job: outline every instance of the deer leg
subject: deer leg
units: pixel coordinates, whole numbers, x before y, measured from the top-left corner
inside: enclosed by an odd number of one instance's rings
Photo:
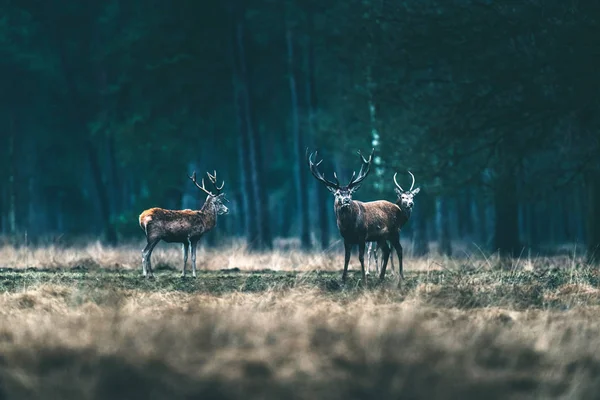
[[[374,243],[373,246],[375,247],[373,251],[373,254],[375,262],[376,274],[379,274],[380,268],[379,269],[378,255],[378,251],[379,247],[378,243]]]
[[[365,242],[360,242],[358,246],[359,251],[359,255],[358,256],[361,266],[362,277],[362,281],[365,287],[367,286],[367,279],[365,271],[364,256],[366,244]]]
[[[370,267],[371,261],[373,254],[372,242],[369,242],[367,245],[367,264],[366,275],[370,275]]]
[[[191,250],[192,266],[192,275],[195,279],[196,275],[196,256],[197,240],[193,240],[195,241],[190,241]]]
[[[380,276],[380,280],[384,279],[388,261],[389,260],[390,250],[386,240],[383,240],[379,242],[379,246],[382,250],[383,254],[381,272]]]
[[[352,246],[351,244],[345,242],[344,245],[345,251],[345,255],[344,268],[342,278],[342,282],[345,283],[346,281],[348,266],[351,254]]]
[[[151,256],[153,249],[158,243],[161,239],[156,239],[154,240],[149,240],[142,252],[142,256],[143,276],[146,277],[152,277],[153,275],[151,265]]]
[[[390,276],[394,276],[394,263],[393,259],[394,259],[393,255],[389,258],[390,266]]]
[[[403,249],[401,245],[399,236],[392,241],[392,242],[397,253],[397,254],[399,261],[398,272],[400,277],[399,281],[399,287],[400,285],[400,280],[404,280],[403,269]]]
[[[182,245],[183,253],[183,268],[181,276],[184,277],[186,274],[186,266],[188,258],[189,244],[189,240],[188,238],[188,242],[184,242]]]

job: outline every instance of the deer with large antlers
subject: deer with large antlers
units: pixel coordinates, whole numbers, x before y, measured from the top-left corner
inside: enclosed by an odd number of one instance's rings
[[[315,164],[312,160],[314,154],[307,155],[308,165],[313,176],[325,185],[334,196],[334,209],[338,228],[344,242],[345,254],[344,268],[342,278],[345,283],[352,248],[357,244],[359,253],[358,257],[361,265],[362,280],[366,285],[366,278],[364,260],[365,247],[367,242],[376,241],[382,249],[384,256],[380,278],[382,281],[385,276],[385,271],[390,251],[387,243],[388,239],[397,251],[401,249],[399,239],[399,228],[402,222],[400,209],[396,204],[383,200],[367,202],[363,202],[352,199],[352,195],[358,190],[362,182],[369,174],[374,148],[369,158],[365,159],[359,151],[361,167],[357,177],[354,171],[348,185],[342,186],[339,181],[335,172],[333,174],[335,182],[329,180],[317,169],[322,160]]]
[[[140,227],[144,230],[147,240],[147,244],[142,252],[143,277],[152,277],[151,256],[154,247],[162,240],[168,243],[183,243],[183,267],[182,276],[185,276],[188,256],[188,251],[191,250],[192,268],[192,275],[196,278],[196,249],[199,238],[216,226],[217,216],[228,213],[228,209],[224,204],[227,200],[222,192],[224,182],[217,187],[216,171],[212,174],[206,173],[214,188],[215,193],[206,189],[202,178],[201,185],[196,181],[196,171],[189,178],[197,187],[208,195],[203,206],[200,210],[170,210],[159,208],[152,208],[140,213],[139,220]]]
[[[397,173],[395,173],[393,179],[396,187],[395,191],[397,195],[397,200],[395,204],[400,208],[401,214],[400,229],[407,223],[411,216],[413,205],[414,207],[414,196],[421,191],[419,187],[418,187],[413,190],[415,179],[414,175],[409,171],[408,172],[412,178],[412,183],[409,189],[406,191],[399,185],[396,179]],[[379,272],[379,269],[377,253],[379,246],[377,242],[370,242],[368,246],[368,254],[367,275],[370,271],[371,258],[373,257],[375,262],[376,271]],[[400,245],[399,262],[399,273],[403,279],[402,270],[403,272],[402,259],[402,248]],[[391,260],[391,268],[393,272],[393,257]]]

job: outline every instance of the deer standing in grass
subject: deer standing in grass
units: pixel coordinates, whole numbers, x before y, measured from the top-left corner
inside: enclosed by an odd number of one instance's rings
[[[395,191],[398,197],[395,204],[400,207],[402,219],[401,222],[400,229],[407,223],[411,215],[414,202],[414,197],[420,190],[419,186],[413,190],[415,179],[414,175],[409,170],[408,172],[412,178],[412,183],[410,189],[406,191],[399,185],[396,179],[397,172],[394,175],[394,182],[396,186]],[[378,258],[377,256],[378,244],[374,242],[370,242],[368,246],[368,255],[367,276],[370,272],[371,257],[373,257],[375,262],[376,271],[379,272]],[[402,271],[402,255],[399,256],[400,264],[400,271]],[[391,260],[391,271],[393,271],[393,257]]]
[[[352,248],[357,244],[359,253],[358,257],[361,265],[362,277],[362,282],[366,284],[364,257],[366,242],[376,241],[382,249],[384,256],[380,278],[383,281],[390,252],[387,242],[389,240],[400,255],[401,249],[399,239],[399,231],[402,221],[401,209],[395,204],[384,200],[364,202],[351,199],[353,194],[359,189],[361,183],[369,173],[374,150],[366,160],[359,151],[358,153],[361,159],[361,168],[357,177],[354,171],[348,185],[342,187],[335,173],[333,174],[335,182],[330,181],[317,169],[322,160],[315,164],[312,160],[314,154],[307,155],[308,165],[313,176],[325,185],[330,192],[335,196],[334,204],[337,226],[344,242],[345,254],[344,268],[341,280],[345,283]]]
[[[140,213],[139,220],[140,227],[144,230],[147,240],[147,244],[142,252],[143,277],[152,277],[151,256],[154,247],[162,240],[168,243],[183,243],[183,265],[182,278],[186,273],[186,267],[188,256],[188,251],[191,247],[192,269],[192,275],[196,278],[196,248],[200,237],[216,226],[217,216],[228,213],[228,209],[223,203],[227,201],[222,191],[224,183],[217,187],[216,170],[213,174],[207,173],[210,181],[213,185],[215,190],[214,194],[205,188],[204,179],[202,179],[202,186],[197,183],[195,171],[190,178],[196,186],[208,195],[203,206],[200,210],[170,210],[159,208],[152,208]]]

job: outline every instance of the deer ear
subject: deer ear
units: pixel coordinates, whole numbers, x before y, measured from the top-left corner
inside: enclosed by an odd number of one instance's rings
[[[335,193],[337,189],[333,187],[330,186],[326,186],[326,187],[331,193],[335,194]]]
[[[394,188],[395,192],[399,198],[401,196],[403,192],[399,189],[398,188]]]
[[[415,188],[417,189],[412,190],[412,194],[415,195],[419,193],[420,191],[420,187]]]
[[[350,189],[350,193],[353,193],[358,190],[361,186],[361,184],[358,184],[354,186]]]

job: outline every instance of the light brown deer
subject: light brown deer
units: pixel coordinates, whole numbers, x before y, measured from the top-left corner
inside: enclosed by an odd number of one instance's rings
[[[396,186],[395,191],[397,195],[396,205],[400,207],[402,217],[400,229],[407,223],[410,218],[414,204],[414,196],[420,192],[420,188],[413,189],[415,182],[415,177],[409,170],[408,172],[412,178],[412,183],[410,189],[406,191],[399,185],[396,179],[397,173],[395,173],[393,178]],[[370,242],[367,249],[368,254],[367,275],[369,274],[370,270],[371,259],[373,256],[375,263],[376,271],[379,272],[378,258],[377,256],[378,244],[374,242]],[[400,266],[400,271],[402,271],[402,255],[399,256]],[[391,271],[393,271],[393,256],[391,260]],[[402,247],[401,252],[402,254]]]
[[[364,258],[366,242],[377,241],[384,252],[384,258],[380,277],[382,281],[385,276],[385,272],[390,251],[387,243],[388,239],[397,250],[401,249],[399,239],[399,229],[402,219],[400,209],[396,204],[383,200],[367,202],[363,202],[351,199],[353,194],[359,189],[361,183],[369,173],[374,150],[374,148],[369,159],[365,159],[359,151],[358,153],[361,159],[361,168],[357,177],[354,171],[348,185],[341,186],[336,174],[333,174],[335,182],[327,180],[318,168],[322,160],[314,164],[312,160],[312,154],[308,155],[307,149],[307,159],[310,170],[313,176],[324,184],[335,195],[334,208],[338,229],[344,241],[345,254],[344,269],[341,281],[345,282],[352,248],[357,244],[359,253],[358,257],[361,264],[362,280],[366,285]]]
[[[142,252],[143,277],[152,277],[151,256],[154,247],[162,240],[168,243],[183,243],[183,265],[182,278],[186,273],[186,267],[188,256],[188,251],[191,247],[192,269],[192,275],[196,278],[196,247],[201,236],[215,227],[217,222],[217,216],[228,213],[228,209],[223,203],[227,201],[222,191],[224,183],[217,187],[216,171],[212,174],[207,174],[216,191],[214,194],[205,188],[204,179],[202,179],[202,186],[197,183],[195,171],[190,178],[196,186],[208,195],[203,206],[200,210],[170,210],[159,208],[152,208],[140,213],[139,220],[140,227],[144,230],[147,240],[147,244]]]

